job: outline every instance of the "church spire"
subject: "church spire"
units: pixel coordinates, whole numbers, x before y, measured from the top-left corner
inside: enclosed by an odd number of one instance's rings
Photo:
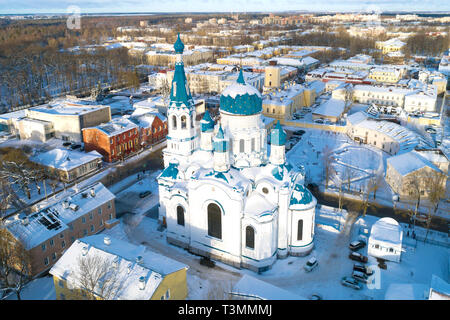
[[[240,72],[237,80],[237,84],[238,83],[245,85],[245,82],[242,69],[241,67]]]
[[[193,109],[193,100],[188,86],[187,79],[185,74],[184,65],[182,58],[182,54],[184,50],[184,45],[180,38],[180,36],[178,33],[178,37],[174,45],[174,49],[177,56],[174,75],[172,82],[171,92],[170,97],[170,102],[169,106],[173,106],[174,103],[176,107],[186,107],[189,109]]]

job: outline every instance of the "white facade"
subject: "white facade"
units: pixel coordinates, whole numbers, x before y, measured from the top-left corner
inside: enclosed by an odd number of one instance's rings
[[[378,220],[372,227],[368,243],[368,254],[374,257],[381,258],[385,260],[396,262],[400,262],[401,257],[403,232],[401,226],[394,219],[386,217]]]
[[[266,130],[262,120],[262,102],[259,92],[249,85],[245,84],[241,73],[237,83],[227,88],[221,96],[220,123],[214,124],[207,112],[200,124],[193,122],[193,128],[180,129],[170,124],[172,117],[188,116],[187,108],[174,106],[168,110],[169,128],[168,146],[164,153],[165,169],[158,178],[160,202],[159,220],[167,226],[167,241],[185,248],[194,253],[211,257],[240,268],[247,268],[259,272],[269,269],[277,259],[292,255],[306,255],[313,249],[314,221],[316,200],[304,186],[304,173],[294,168],[285,161],[284,152],[285,134],[280,125],[272,131],[271,143],[275,153],[269,159]],[[173,83],[179,80],[186,82],[186,78],[176,72],[185,72],[180,69],[175,72]],[[231,97],[231,106],[224,103]],[[179,82],[174,87],[184,85]],[[183,146],[185,140],[191,142]]]

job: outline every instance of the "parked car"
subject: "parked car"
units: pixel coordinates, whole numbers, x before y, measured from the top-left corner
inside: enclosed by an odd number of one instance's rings
[[[65,147],[68,147],[73,143],[69,142],[63,142],[63,144],[61,144]]]
[[[295,136],[301,136],[306,132],[303,130],[296,130],[298,131],[294,131],[293,134]]]
[[[139,197],[142,198],[143,198],[151,194],[151,191],[147,191],[149,190],[139,193]]]
[[[437,132],[434,128],[430,127],[428,127],[427,129],[426,127],[426,132],[432,134],[436,134]]]
[[[304,268],[306,272],[309,272],[316,268],[318,266],[318,262],[316,258],[314,257],[313,257],[309,259],[305,265]]]
[[[343,277],[341,280],[341,284],[348,287],[352,288],[356,290],[360,290],[362,287],[358,282],[358,281],[351,277]]]
[[[364,265],[358,264],[354,264],[353,266],[353,270],[356,271],[361,272],[367,275],[367,276],[371,276],[374,272],[371,268]]]
[[[353,278],[359,282],[366,283],[368,283],[368,276],[364,273],[357,271],[353,271],[352,274],[352,278]]]
[[[368,259],[367,257],[357,252],[351,252],[349,255],[349,257],[350,259],[364,263],[367,263]]]
[[[206,266],[210,268],[214,268],[215,266],[215,262],[210,259],[211,258],[206,257],[202,257],[200,260],[200,264]]]
[[[353,241],[349,244],[349,248],[353,251],[355,251],[359,249],[364,248],[366,245],[365,241],[361,240],[356,240],[358,241]]]
[[[82,147],[81,144],[74,144],[69,147],[73,150],[78,149],[80,149]]]
[[[321,119],[315,119],[314,122],[316,123],[323,124],[323,120]]]

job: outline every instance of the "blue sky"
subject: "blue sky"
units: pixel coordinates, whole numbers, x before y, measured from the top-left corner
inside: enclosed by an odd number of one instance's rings
[[[83,13],[116,12],[209,12],[238,12],[255,11],[272,12],[290,10],[329,11],[355,11],[359,12],[378,11],[450,11],[450,2],[446,0],[316,0],[201,0],[71,0],[0,0],[0,14],[23,13],[65,13],[70,5],[77,5]]]

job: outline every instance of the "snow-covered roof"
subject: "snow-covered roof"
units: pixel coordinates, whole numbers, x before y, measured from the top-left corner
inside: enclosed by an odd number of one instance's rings
[[[268,283],[260,280],[248,275],[243,275],[241,279],[236,283],[231,292],[232,295],[239,297],[258,300],[307,300],[303,297],[295,294],[291,292],[278,287]]]
[[[179,262],[149,250],[143,246],[138,246],[125,241],[100,235],[93,235],[75,241],[65,253],[50,270],[50,274],[59,278],[66,280],[69,286],[73,288],[80,288],[82,287],[79,281],[80,272],[78,259],[93,257],[97,257],[112,267],[110,269],[112,279],[117,279],[118,287],[109,299],[114,300],[149,300],[154,294],[165,276],[172,273],[188,267]],[[99,294],[98,288],[94,288],[94,292]],[[142,286],[141,282],[146,285]]]
[[[47,104],[46,104],[28,109],[31,111],[45,113],[54,114],[63,116],[65,115],[70,116],[77,115],[81,115],[96,111],[102,109],[111,108],[106,105],[93,105],[91,101],[77,100],[72,100],[68,98],[62,98],[53,100]]]
[[[127,131],[138,128],[138,126],[127,118],[122,117],[120,118],[116,118],[111,120],[110,122],[101,124],[94,127],[88,128],[85,129],[97,128],[106,134],[108,136],[115,136]]]
[[[244,215],[251,216],[260,219],[271,219],[278,206],[275,204],[270,202],[264,197],[258,193],[254,193],[247,198],[245,202],[244,209]]]
[[[307,188],[302,184],[296,184],[293,189],[292,191],[289,205],[289,209],[296,210],[304,210],[315,206],[317,202],[315,198]]]
[[[433,291],[439,294],[439,296],[437,295],[430,296],[430,299],[444,299],[449,300],[450,298],[450,284],[445,281],[439,277],[433,274],[432,277],[430,287],[430,291]],[[442,296],[446,296],[447,297],[442,297]]]
[[[345,101],[341,100],[333,99],[329,99],[329,100],[322,104],[317,108],[314,110],[313,114],[324,116],[339,117],[343,114],[345,107]]]
[[[394,156],[387,159],[387,163],[392,167],[400,174],[403,176],[418,170],[425,167],[430,167],[436,171],[441,172],[436,166],[426,159],[414,151],[409,152]]]
[[[370,236],[370,240],[380,241],[391,244],[396,245],[402,245],[402,233],[403,235],[402,229],[398,222],[392,218],[388,217],[385,217],[380,219],[372,225]]]
[[[68,224],[94,210],[107,202],[115,199],[115,196],[99,182],[79,191],[75,191],[71,189],[67,190],[61,200],[42,209],[25,217],[16,216],[14,220],[7,221],[7,227],[13,236],[24,244],[27,250],[35,247],[48,239],[53,237],[68,228]],[[38,207],[42,204],[37,204]]]
[[[87,163],[94,161],[98,161],[102,159],[102,157],[99,153],[95,151],[87,153],[76,151],[67,150],[67,149],[56,148],[52,150],[42,153],[30,158],[31,161],[38,163],[42,165],[51,167],[62,170],[69,171]]]

